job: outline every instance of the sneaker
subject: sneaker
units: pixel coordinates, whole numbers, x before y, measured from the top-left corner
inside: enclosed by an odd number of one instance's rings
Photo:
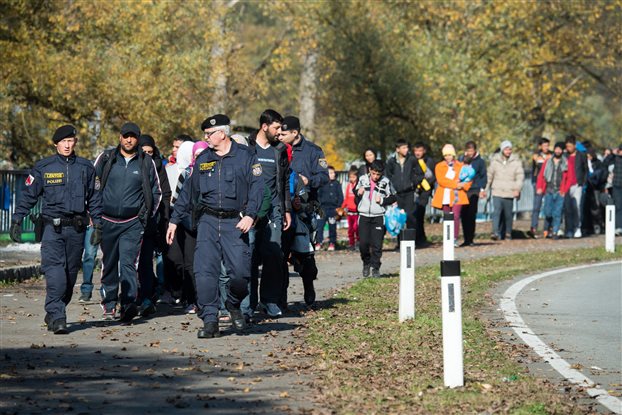
[[[79,302],[81,303],[85,303],[90,301],[91,299],[91,293],[81,293],[80,297],[79,298]]]
[[[615,236],[621,236],[622,234],[622,228],[619,228],[615,229]]]
[[[356,246],[354,245],[350,245],[348,248],[349,251],[354,251],[356,250]]]
[[[582,236],[582,234],[581,229],[577,229],[574,234],[573,237],[576,238],[581,238]]]
[[[152,301],[148,299],[145,299],[142,303],[137,314],[143,317],[148,317],[148,316],[153,314],[156,312],[156,308]]]
[[[459,244],[458,241],[455,241],[454,243],[454,247],[457,248],[461,246]]]
[[[158,304],[172,304],[176,301],[175,300],[169,291],[165,291],[160,297],[157,301]]]
[[[117,313],[116,307],[108,308],[107,308],[103,306],[102,305],[103,311],[102,319],[108,321],[115,320],[119,318],[118,314]]]
[[[315,245],[315,251],[320,251],[322,246],[321,244],[317,243]]]
[[[370,273],[370,266],[368,265],[364,265],[363,268],[362,274],[364,278],[365,278],[369,277]]]
[[[492,235],[491,233],[491,240],[495,241],[499,240],[499,236],[498,235],[493,233]]]
[[[380,273],[379,269],[373,268],[371,270],[371,274],[372,278],[380,278]]]
[[[195,314],[197,313],[197,309],[196,305],[192,304],[190,304],[184,309],[185,314]]]
[[[330,243],[328,249],[328,251],[335,251],[335,245],[332,243]]]
[[[556,236],[559,236],[557,237],[562,238],[564,235],[564,233],[561,229],[557,231]]]
[[[549,237],[549,232],[546,230],[544,230],[543,233],[543,238],[545,239]]]
[[[267,304],[263,305],[263,309],[266,314],[271,317],[278,317],[282,315],[282,312],[276,303],[265,303]]]
[[[123,323],[130,323],[138,314],[138,308],[135,303],[130,303],[124,306],[123,305],[120,315],[119,320]]]

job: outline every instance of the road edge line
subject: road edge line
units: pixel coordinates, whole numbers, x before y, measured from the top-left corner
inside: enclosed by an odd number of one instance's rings
[[[500,307],[506,320],[517,335],[547,363],[566,379],[575,384],[586,388],[587,393],[608,409],[617,414],[622,414],[622,400],[609,394],[605,389],[595,386],[595,382],[577,370],[572,368],[571,365],[546,344],[528,327],[518,311],[515,301],[519,293],[529,284],[540,279],[567,272],[575,271],[596,266],[604,266],[622,264],[619,260],[601,263],[584,265],[553,270],[521,279],[510,286],[503,294],[500,300]]]

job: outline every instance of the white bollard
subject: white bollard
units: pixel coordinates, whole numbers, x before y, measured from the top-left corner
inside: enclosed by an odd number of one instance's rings
[[[443,218],[443,260],[454,260],[454,216],[453,212],[445,212]]]
[[[450,261],[441,261],[441,282],[442,304],[442,323],[443,345],[444,385],[451,388],[464,386],[463,361],[463,347],[461,303],[460,261],[448,260]]]
[[[605,246],[606,252],[615,252],[615,205],[606,205],[605,230]]]
[[[401,259],[400,274],[399,297],[399,321],[404,322],[405,320],[415,318],[415,229],[404,229],[401,234],[400,251]]]

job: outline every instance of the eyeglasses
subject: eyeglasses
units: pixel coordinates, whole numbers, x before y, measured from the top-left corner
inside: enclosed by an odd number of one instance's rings
[[[223,130],[215,130],[211,132],[206,132],[204,133],[204,137],[208,139],[214,134]]]

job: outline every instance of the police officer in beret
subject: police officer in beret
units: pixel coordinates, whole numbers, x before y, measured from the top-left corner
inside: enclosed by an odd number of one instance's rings
[[[95,161],[96,178],[97,182],[96,186],[102,195],[102,228],[103,234],[101,245],[103,255],[102,262],[101,292],[102,297],[103,319],[110,320],[118,318],[122,323],[129,323],[140,312],[136,303],[138,298],[139,280],[137,273],[137,265],[145,228],[158,210],[162,195],[157,169],[151,156],[145,153],[139,145],[140,129],[135,123],[128,122],[121,127],[118,148],[104,151]],[[120,313],[115,309],[120,302]]]
[[[279,132],[279,141],[292,146],[291,170],[297,174],[303,185],[308,188],[308,203],[317,206],[319,212],[318,189],[329,181],[327,161],[321,148],[308,140],[301,134],[301,128],[299,118],[292,116],[288,116],[283,119]],[[313,281],[316,279],[318,271],[315,262],[313,252],[304,255],[297,253],[297,261],[300,265],[299,273],[303,281],[305,303],[310,307],[315,303],[315,293]],[[284,235],[283,244],[286,259],[289,255],[296,232],[292,226]],[[287,280],[282,295],[281,306],[286,308],[287,288]],[[292,205],[294,211],[299,210],[301,205],[300,201],[294,198]]]
[[[21,243],[21,225],[24,218],[42,196],[41,215],[36,226],[42,226],[42,235],[37,235],[37,239],[41,238],[41,267],[46,279],[45,320],[48,329],[56,334],[68,334],[66,319],[66,307],[70,302],[80,265],[84,244],[84,233],[89,222],[87,213],[90,215],[95,226],[101,226],[101,196],[95,189],[95,171],[93,165],[89,160],[76,156],[74,150],[77,143],[77,131],[73,125],[64,125],[56,130],[52,138],[58,154],[43,159],[36,163],[26,181],[26,190],[13,215],[10,236],[13,241]],[[98,243],[99,234],[93,237],[92,243]]]
[[[189,214],[197,227],[197,240],[194,261],[194,272],[197,295],[198,317],[202,319],[204,327],[198,331],[198,338],[220,337],[217,318],[219,305],[219,277],[223,261],[230,278],[228,284],[225,305],[231,315],[233,329],[243,331],[246,327],[246,322],[240,308],[242,300],[246,297],[251,270],[251,256],[248,234],[255,220],[263,199],[264,189],[262,170],[256,155],[245,146],[238,144],[230,138],[230,120],[226,115],[217,114],[206,119],[201,126],[206,141],[210,142],[210,147],[201,153],[196,160],[191,176],[186,181],[175,204],[167,233],[167,243],[172,244],[177,225]]]

